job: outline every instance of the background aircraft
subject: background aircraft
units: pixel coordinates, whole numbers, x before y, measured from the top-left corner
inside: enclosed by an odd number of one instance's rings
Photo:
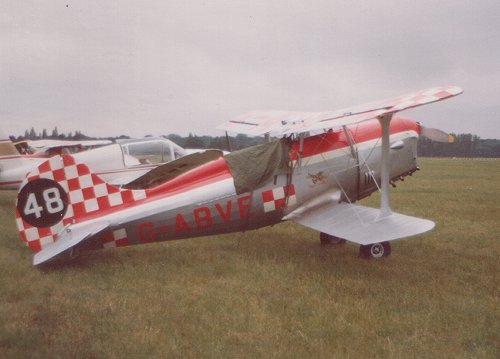
[[[111,141],[46,141],[42,142],[34,141],[26,142],[26,146],[18,143],[18,148],[7,137],[0,141],[0,190],[18,189],[27,174],[52,156],[59,154],[66,154],[71,153],[77,161],[85,163],[103,179],[115,185],[123,185],[142,175],[161,164],[186,155],[192,152],[184,149],[168,139],[150,137],[142,139],[119,141],[118,143],[103,145]],[[101,146],[84,151],[83,148]],[[36,147],[31,147],[32,143]]]
[[[416,148],[419,136],[424,132],[420,124],[410,119],[393,116],[400,111],[462,94],[462,89],[454,86],[444,86],[338,111],[315,113],[300,113],[272,111],[250,113],[227,122],[221,128],[249,134],[276,134],[284,137],[275,141],[226,154],[213,150],[187,156],[158,167],[120,189],[108,184],[71,156],[54,156],[28,175],[19,192],[16,208],[16,221],[23,241],[35,252],[33,264],[41,264],[65,252],[76,253],[81,250],[115,247],[254,229],[290,220],[319,231],[322,242],[346,240],[360,244],[360,254],[365,257],[379,258],[390,254],[390,241],[423,233],[435,227],[432,221],[394,213],[390,209],[388,188],[391,183],[411,174],[417,170]],[[370,208],[353,203],[381,189],[381,208]]]
[[[59,140],[45,139],[43,140],[31,140],[19,141],[14,144],[20,154],[40,154],[50,156],[57,154],[68,153],[72,154],[99,147],[106,145],[112,144],[112,141],[108,140],[85,140],[81,141],[73,140],[70,141],[66,140]]]

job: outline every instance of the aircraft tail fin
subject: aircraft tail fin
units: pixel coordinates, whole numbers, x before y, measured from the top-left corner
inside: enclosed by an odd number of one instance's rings
[[[110,225],[101,219],[103,215],[115,209],[146,198],[146,191],[121,189],[106,183],[99,177],[91,172],[85,164],[78,163],[69,155],[53,156],[39,166],[27,176],[18,193],[16,208],[16,223],[22,239],[33,252],[38,253],[35,257],[34,264],[39,264],[49,259],[87,239],[103,232]]]
[[[12,141],[6,136],[2,134],[4,133],[0,133],[0,157],[3,156],[8,156],[17,155],[21,154],[19,152]]]

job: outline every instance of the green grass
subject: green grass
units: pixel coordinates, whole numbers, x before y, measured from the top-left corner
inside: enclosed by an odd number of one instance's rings
[[[400,212],[432,219],[438,223],[433,232],[415,239],[392,243],[393,254],[386,259],[368,261],[358,258],[358,247],[351,244],[338,247],[320,247],[317,233],[289,222],[253,232],[90,252],[68,265],[53,265],[40,269],[31,266],[31,253],[18,236],[13,219],[14,193],[0,193],[0,358],[121,358],[125,357],[226,358],[500,358],[500,201],[500,161],[423,159],[422,170],[391,191],[392,208]],[[376,206],[378,198],[374,196],[363,202]]]

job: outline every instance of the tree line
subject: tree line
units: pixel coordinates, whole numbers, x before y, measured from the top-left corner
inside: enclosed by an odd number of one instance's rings
[[[240,134],[236,136],[198,136],[191,133],[187,136],[182,136],[175,134],[159,136],[168,139],[185,148],[204,148],[219,149],[227,151],[232,151],[263,143],[265,142],[264,138],[258,137],[251,137]],[[110,140],[114,142],[119,139],[130,139],[131,137],[124,135],[116,137],[97,138],[88,136],[79,131],[71,132],[67,134],[59,132],[56,126],[50,133],[45,129],[39,132],[33,127],[25,131],[24,136],[10,136],[10,139],[14,142],[26,140],[39,140],[43,139],[64,140],[73,140],[77,141],[88,140]],[[144,137],[152,137],[150,134]]]
[[[466,158],[487,157],[489,158],[500,157],[500,140],[494,139],[482,139],[478,136],[470,134],[454,134],[455,140],[453,143],[441,143],[432,141],[426,138],[421,137],[419,140],[418,149],[418,155],[422,157],[461,157]]]
[[[463,157],[467,158],[480,157],[500,157],[500,140],[496,139],[482,139],[478,136],[471,134],[456,134],[454,143],[438,143],[422,137],[419,139],[418,150],[418,155],[422,157]],[[264,143],[265,139],[261,137],[251,137],[240,134],[236,136],[198,136],[191,133],[187,136],[182,136],[175,134],[160,136],[168,139],[185,148],[213,148],[228,151],[232,151],[248,147],[254,145]],[[56,126],[50,133],[45,129],[38,133],[33,127],[29,130],[25,130],[24,136],[11,136],[12,141],[47,139],[72,140],[83,140],[98,139],[87,136],[80,131],[71,132],[67,134],[61,133],[60,134]],[[120,135],[122,136],[105,138],[113,141],[117,139],[128,139],[128,136]]]

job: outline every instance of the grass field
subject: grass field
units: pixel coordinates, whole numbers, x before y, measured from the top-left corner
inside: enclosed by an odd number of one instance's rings
[[[437,229],[416,239],[393,242],[391,257],[369,261],[358,258],[358,247],[350,244],[338,247],[320,247],[317,233],[290,223],[247,233],[90,252],[68,265],[55,265],[41,269],[31,266],[31,253],[18,236],[13,219],[14,193],[0,193],[0,358],[384,358],[500,358],[500,160],[440,160],[422,159],[420,171],[391,191],[393,210],[436,220]],[[378,199],[374,196],[363,202],[375,206]]]

